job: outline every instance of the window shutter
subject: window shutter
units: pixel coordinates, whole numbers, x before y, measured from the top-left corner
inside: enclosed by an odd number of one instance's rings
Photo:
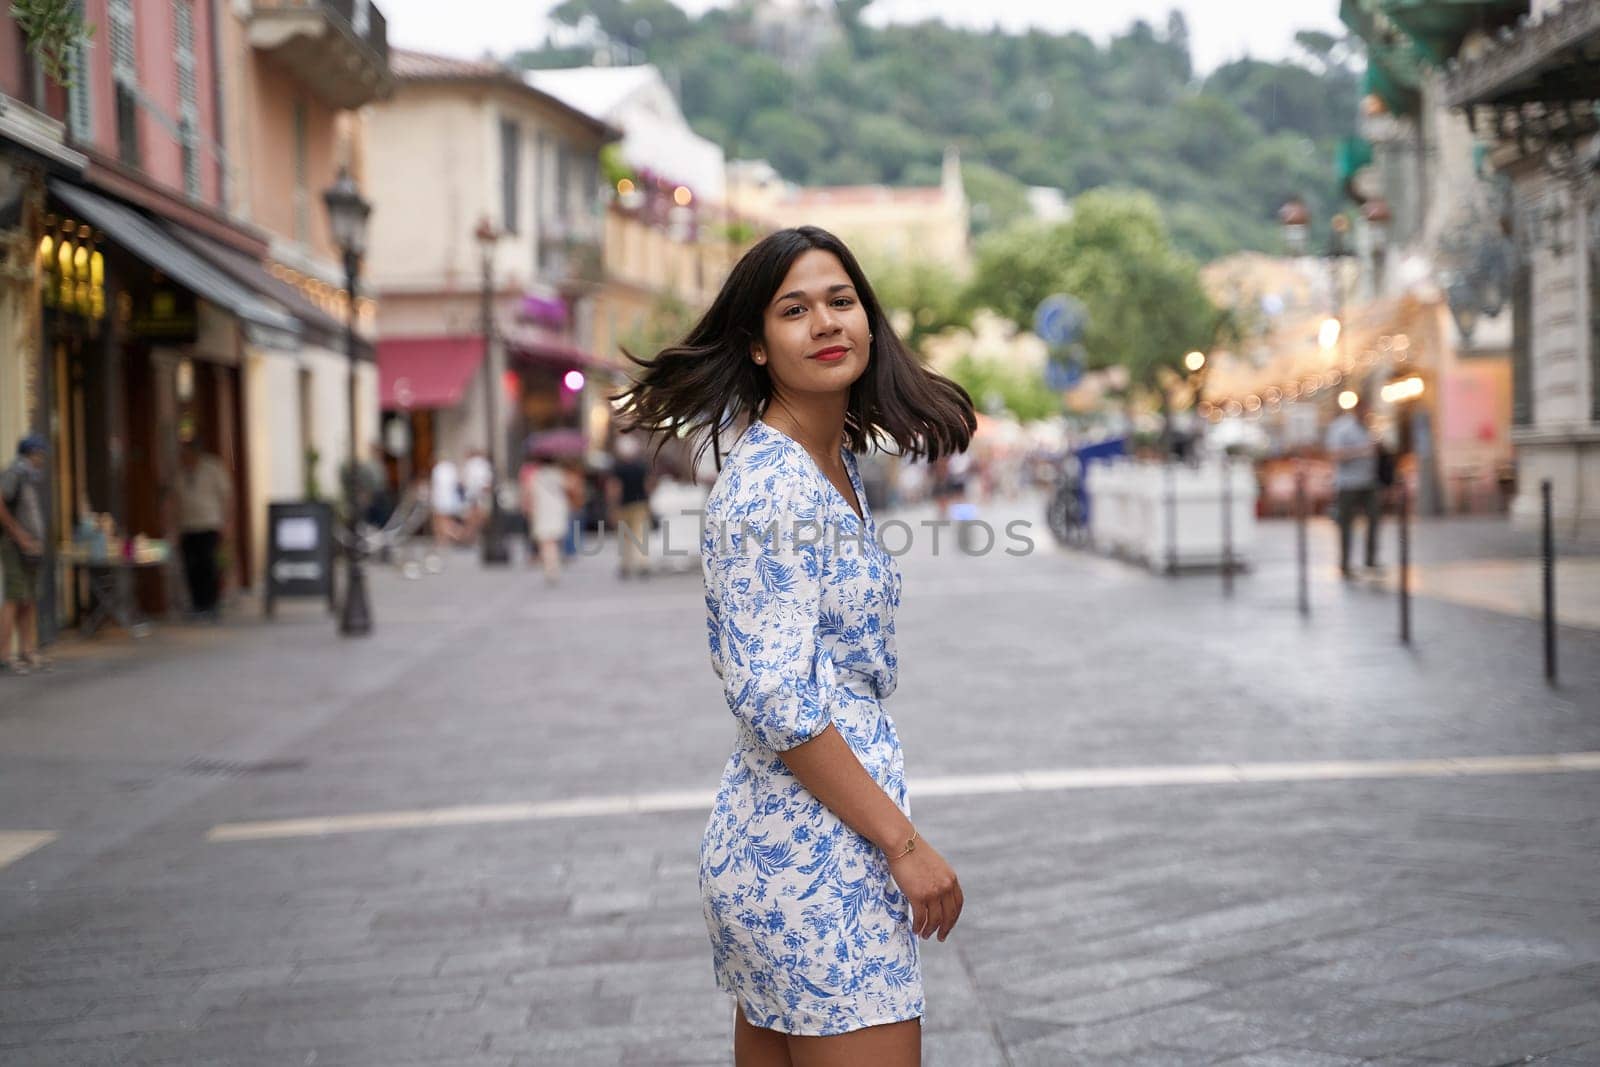
[[[68,116],[69,130],[73,139],[82,144],[90,143],[93,138],[92,105],[88,51],[89,45],[81,42],[73,51],[70,59],[72,85],[69,91],[69,111]]]
[[[108,7],[109,33],[114,79],[136,85],[137,79],[136,50],[134,28],[134,14],[132,0],[110,0]]]
[[[199,117],[196,63],[193,0],[173,0],[175,37],[175,47],[180,119],[179,123],[185,190],[190,197],[200,196],[200,161],[197,142]]]

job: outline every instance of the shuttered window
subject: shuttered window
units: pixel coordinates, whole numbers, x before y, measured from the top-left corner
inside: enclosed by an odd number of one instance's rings
[[[500,137],[502,173],[502,230],[507,233],[517,233],[519,226],[521,140],[521,129],[514,120],[502,118],[500,122]]]
[[[175,50],[179,106],[179,132],[185,193],[192,198],[200,197],[200,155],[198,148],[199,117],[193,0],[173,0]]]
[[[109,38],[111,51],[117,133],[118,158],[133,167],[141,164],[138,124],[137,77],[137,53],[132,0],[110,0],[108,7]]]

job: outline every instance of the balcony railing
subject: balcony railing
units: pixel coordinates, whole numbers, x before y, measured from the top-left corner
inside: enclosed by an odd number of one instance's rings
[[[370,0],[259,0],[253,6],[250,28],[251,44],[279,60],[329,106],[342,109],[355,108],[387,95],[392,90],[386,18]]]

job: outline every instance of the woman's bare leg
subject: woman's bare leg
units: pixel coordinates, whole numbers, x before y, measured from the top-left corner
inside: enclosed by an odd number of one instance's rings
[[[921,1067],[921,1028],[919,1018],[907,1021],[871,1027],[840,1035],[824,1037],[803,1037],[791,1035],[787,1037],[790,1064],[794,1067]]]
[[[793,1067],[789,1054],[787,1035],[767,1029],[755,1027],[747,1021],[742,1011],[736,1003],[735,1009],[734,1040],[734,1057],[735,1067]]]
[[[540,542],[540,556],[547,583],[553,584],[558,580],[560,572],[560,543],[555,540],[545,540]]]

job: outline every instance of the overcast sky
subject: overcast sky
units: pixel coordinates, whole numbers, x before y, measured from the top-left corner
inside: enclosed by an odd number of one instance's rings
[[[877,0],[869,10],[869,22],[912,21],[938,16],[949,22],[986,28],[997,22],[1010,30],[1035,26],[1056,31],[1081,30],[1100,40],[1142,17],[1160,28],[1170,10],[1179,8],[1188,20],[1196,63],[1202,72],[1245,54],[1274,59],[1292,52],[1294,32],[1301,29],[1339,30],[1336,0],[984,0]],[[389,22],[390,42],[405,47],[474,58],[489,50],[500,55],[535,43],[543,37],[544,14],[555,3],[542,0],[376,0]],[[683,9],[697,12],[713,5],[712,0],[677,0]]]

